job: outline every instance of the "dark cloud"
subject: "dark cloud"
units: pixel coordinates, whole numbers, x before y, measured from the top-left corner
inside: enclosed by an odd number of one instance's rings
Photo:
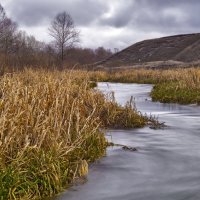
[[[10,17],[17,21],[22,26],[32,30],[36,27],[47,27],[52,19],[58,12],[67,11],[72,15],[76,25],[80,28],[83,33],[82,41],[84,45],[90,44],[90,46],[99,45],[100,41],[105,46],[111,45],[113,47],[119,47],[121,48],[129,45],[133,42],[144,39],[160,36],[175,34],[180,34],[196,32],[200,32],[200,0],[0,0],[5,2],[6,8],[9,12]]]
[[[95,20],[103,13],[108,9],[107,5],[101,1],[87,0],[17,0],[11,0],[7,7],[8,7],[12,16],[15,20],[23,25],[29,26],[33,26],[40,25],[46,23],[48,23],[57,13],[61,12],[66,11],[71,14],[73,18],[77,25],[86,25],[94,21]]]
[[[100,19],[99,22],[100,25],[107,25],[112,26],[119,27],[123,28],[124,27],[134,28],[138,30],[149,31],[157,31],[165,33],[172,32],[179,32],[184,31],[188,32],[199,31],[200,29],[200,16],[199,12],[200,8],[200,1],[198,0],[138,0],[127,0],[125,4],[121,0],[121,5],[117,6],[112,16],[105,18]]]

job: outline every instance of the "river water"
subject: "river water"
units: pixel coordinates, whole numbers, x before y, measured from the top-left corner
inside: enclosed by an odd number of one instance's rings
[[[167,127],[163,130],[154,130],[147,127],[141,129],[121,130],[111,130],[107,132],[107,137],[115,143],[136,147],[139,151],[133,152],[124,150],[120,147],[110,147],[107,151],[107,155],[96,163],[91,165],[88,177],[86,183],[74,186],[57,198],[60,200],[200,200],[200,107],[193,105],[185,106],[174,104],[164,104],[151,101],[149,94],[152,88],[152,85],[132,84],[104,83],[99,83],[97,88],[105,93],[114,91],[117,102],[124,104],[129,100],[131,96],[135,97],[136,107],[143,113],[152,114],[159,117],[159,121],[166,122]]]

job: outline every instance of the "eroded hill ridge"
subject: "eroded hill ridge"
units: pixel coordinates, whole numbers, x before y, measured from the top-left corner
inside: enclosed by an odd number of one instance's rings
[[[136,65],[134,66],[141,65],[162,65],[176,65],[193,64],[200,63],[200,33],[196,33],[194,34],[188,34],[171,36],[154,39],[145,40],[134,44],[131,46],[115,54],[102,62],[98,63],[98,66],[110,67],[131,66]]]

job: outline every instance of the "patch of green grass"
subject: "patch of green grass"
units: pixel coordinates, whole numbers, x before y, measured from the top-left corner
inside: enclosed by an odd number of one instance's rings
[[[151,95],[153,101],[159,101],[165,103],[171,103],[190,104],[199,104],[200,102],[200,89],[187,87],[181,88],[183,87],[179,87],[179,84],[176,82],[166,82],[168,83],[164,83],[156,84],[153,88]]]

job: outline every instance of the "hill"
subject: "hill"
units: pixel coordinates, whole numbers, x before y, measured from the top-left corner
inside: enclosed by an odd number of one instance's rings
[[[200,62],[200,33],[195,33],[197,34],[192,34],[178,35],[159,38],[155,39],[145,40],[137,43],[113,55],[107,59],[101,62],[97,63],[98,67],[111,67],[134,66],[142,66],[140,65],[147,66],[170,66],[181,65],[194,64]]]

